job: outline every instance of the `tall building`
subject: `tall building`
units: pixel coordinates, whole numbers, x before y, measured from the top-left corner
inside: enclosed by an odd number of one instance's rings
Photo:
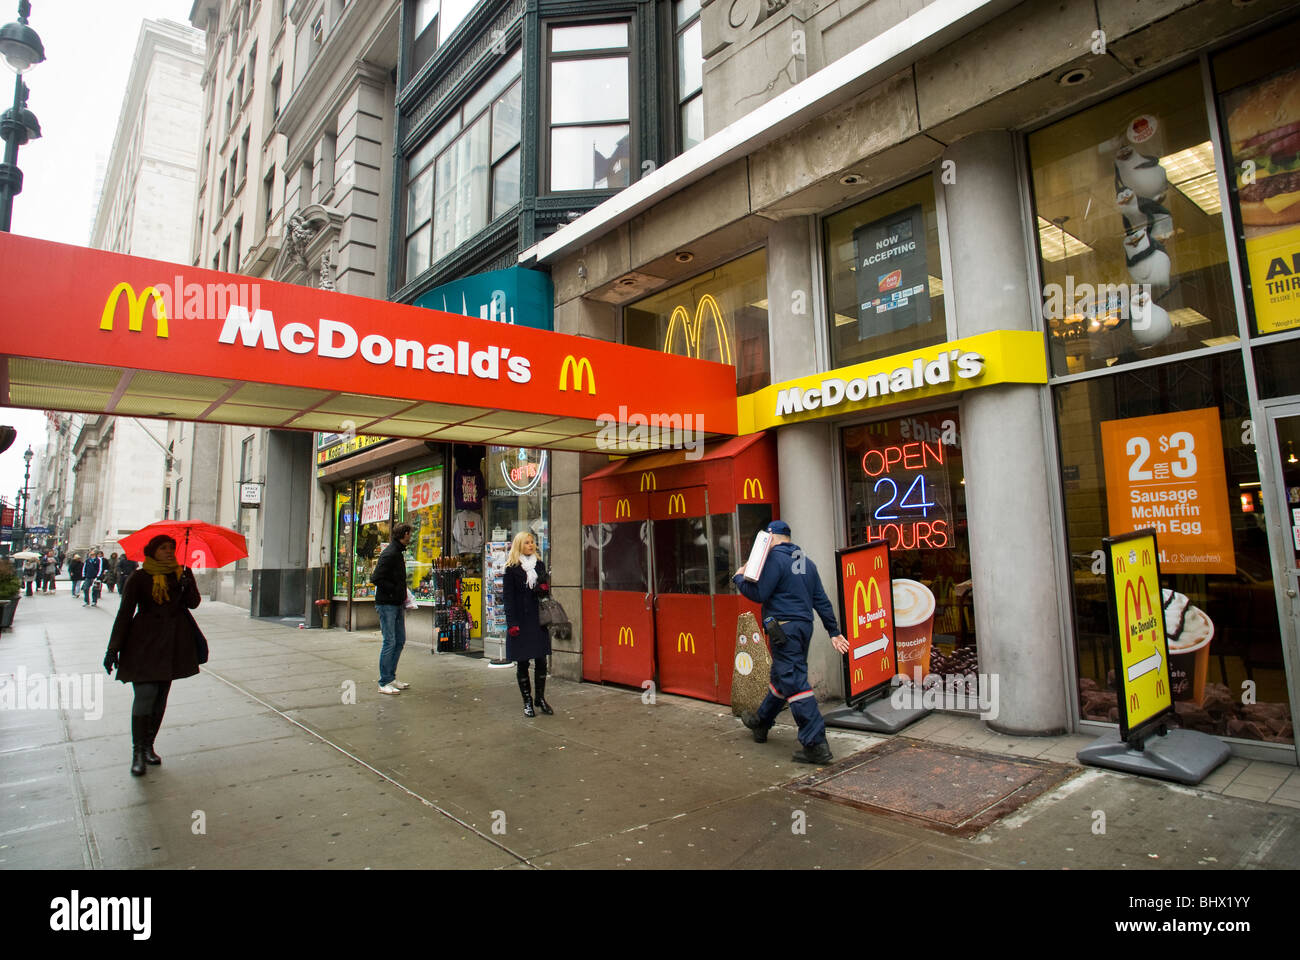
[[[190,211],[196,182],[196,163],[192,146],[197,139],[204,37],[190,27],[163,20],[147,20],[141,25],[113,144],[104,169],[101,194],[90,237],[90,246],[175,263],[187,262],[191,241]],[[155,520],[174,515],[172,465],[187,459],[188,450],[172,454],[168,448],[168,422],[132,419],[135,393],[148,393],[148,378],[141,375],[112,386],[118,396],[108,412],[86,416],[73,443],[50,448],[53,455],[70,452],[75,485],[71,500],[69,547],[81,551],[97,545],[112,553],[117,539]],[[64,472],[55,469],[49,476],[55,483]],[[180,292],[176,292],[172,309],[175,316]],[[134,291],[115,304],[135,297]]]

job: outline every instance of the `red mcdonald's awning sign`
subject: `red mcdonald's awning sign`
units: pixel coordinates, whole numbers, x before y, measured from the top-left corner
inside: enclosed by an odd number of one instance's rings
[[[448,427],[477,426],[482,431],[527,428],[535,446],[587,448],[591,443],[548,443],[546,436],[594,436],[601,416],[621,421],[635,415],[694,414],[709,434],[734,434],[737,425],[733,367],[623,345],[238,275],[0,234],[0,404],[124,413],[307,429],[335,429],[312,411],[348,412],[348,396],[406,401],[367,409],[355,423],[360,432],[457,438]],[[118,369],[121,378],[86,370],[80,378],[49,374],[50,364],[23,364],[24,359]],[[174,388],[176,376],[226,388],[217,396]],[[534,415],[538,423],[503,419],[505,411]],[[174,376],[136,382],[140,371]],[[51,391],[72,398],[61,405]],[[164,401],[150,410],[150,398]]]

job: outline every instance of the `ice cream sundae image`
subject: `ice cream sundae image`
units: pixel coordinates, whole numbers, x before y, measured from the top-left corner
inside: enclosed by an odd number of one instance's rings
[[[1186,594],[1163,588],[1162,597],[1168,653],[1170,658],[1170,676],[1174,700],[1192,700],[1198,703],[1203,700],[1205,683],[1209,659],[1209,646],[1214,634],[1214,624],[1201,609],[1191,604]]]

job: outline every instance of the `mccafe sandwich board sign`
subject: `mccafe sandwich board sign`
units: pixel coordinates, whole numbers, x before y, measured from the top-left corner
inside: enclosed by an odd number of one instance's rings
[[[1172,718],[1174,714],[1160,576],[1159,555],[1155,530],[1150,528],[1104,540],[1112,639],[1115,646],[1120,739],[1131,742],[1142,738]]]
[[[883,539],[863,545],[837,550],[839,608],[843,623],[844,634],[850,645],[849,653],[844,657],[846,704],[855,707],[889,684],[896,673],[893,614],[893,603],[889,543]]]

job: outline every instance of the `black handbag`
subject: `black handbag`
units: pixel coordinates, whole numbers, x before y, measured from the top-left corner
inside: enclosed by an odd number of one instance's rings
[[[561,604],[551,596],[545,596],[540,599],[538,604],[539,624],[544,628],[568,626],[570,621]]]

